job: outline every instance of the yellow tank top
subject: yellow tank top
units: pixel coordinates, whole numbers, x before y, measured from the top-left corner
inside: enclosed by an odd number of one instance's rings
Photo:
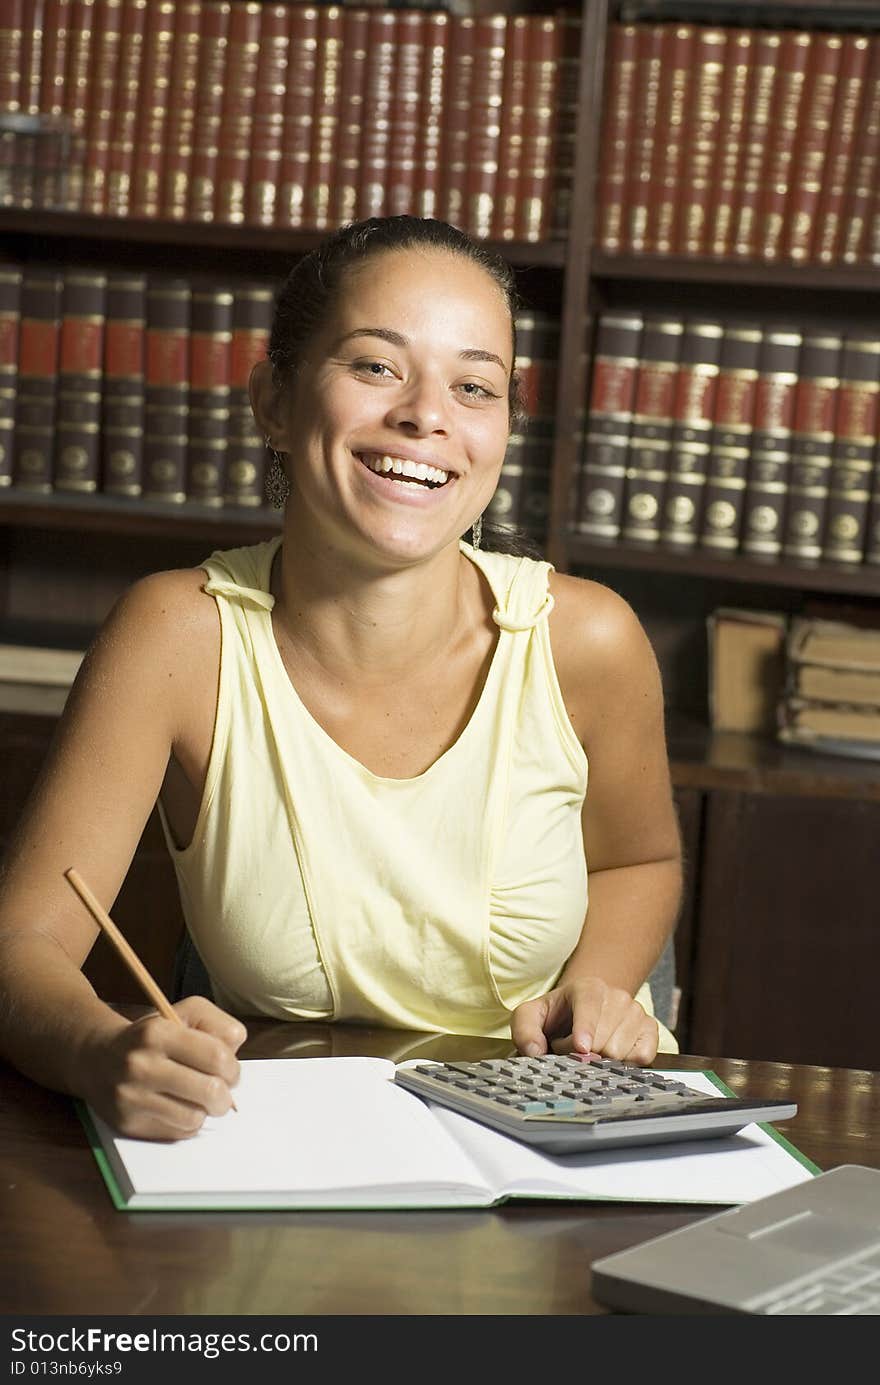
[[[281,537],[257,545],[213,554],[203,565],[221,617],[221,650],[217,712],[204,792],[191,843],[178,851],[162,814],[188,929],[206,965],[218,1005],[240,1015],[367,1022],[398,1028],[509,1038],[511,1010],[550,989],[581,934],[587,907],[587,876],[580,817],[587,784],[587,760],[565,710],[549,646],[549,563],[460,547],[491,587],[499,636],[479,702],[458,740],[423,773],[409,780],[378,777],[341,748],[310,715],[290,681],[274,639],[269,577]],[[649,1008],[651,995],[645,986],[638,997]]]

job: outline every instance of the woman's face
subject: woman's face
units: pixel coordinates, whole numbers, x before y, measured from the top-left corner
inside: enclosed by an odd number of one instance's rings
[[[275,445],[289,453],[292,492],[287,514],[294,530],[347,550],[356,549],[402,563],[432,554],[462,535],[486,506],[497,485],[509,431],[508,386],[513,363],[510,313],[500,289],[482,268],[463,258],[444,251],[404,250],[381,253],[350,273],[329,317],[313,339],[285,407],[285,434]]]

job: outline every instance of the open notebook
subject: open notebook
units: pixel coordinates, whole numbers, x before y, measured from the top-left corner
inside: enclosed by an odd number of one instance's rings
[[[244,1060],[235,1098],[238,1111],[207,1121],[196,1138],[168,1144],[119,1137],[86,1106],[78,1106],[103,1175],[117,1207],[124,1210],[487,1207],[515,1197],[711,1204],[745,1203],[811,1178],[818,1170],[772,1128],[751,1124],[734,1136],[580,1155],[548,1156],[457,1113],[424,1101],[393,1082],[395,1065],[385,1058],[346,1057],[294,1060]],[[727,1089],[711,1074],[688,1073],[687,1084],[714,1095]]]

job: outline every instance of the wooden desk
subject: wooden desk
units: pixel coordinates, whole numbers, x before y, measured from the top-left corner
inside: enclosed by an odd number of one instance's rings
[[[37,1087],[0,1064],[0,1222],[4,1229],[4,1253],[0,1259],[0,1314],[398,1315],[584,1315],[604,1312],[589,1295],[592,1259],[674,1228],[702,1214],[697,1209],[613,1204],[519,1202],[486,1211],[437,1212],[124,1214],[114,1210],[70,1100]],[[871,1072],[695,1057],[664,1058],[657,1066],[713,1069],[734,1089],[758,1097],[791,1096],[799,1105],[798,1117],[777,1127],[823,1170],[848,1161],[880,1167],[880,1078]],[[363,1053],[391,1057],[473,1058],[510,1053],[505,1042],[405,1034],[340,1026],[275,1024],[254,1022],[243,1056],[292,1058]]]

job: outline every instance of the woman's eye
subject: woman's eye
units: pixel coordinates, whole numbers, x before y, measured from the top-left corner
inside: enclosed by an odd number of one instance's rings
[[[378,378],[382,378],[391,373],[390,368],[384,362],[373,360],[366,360],[353,362],[353,369],[361,373]]]
[[[475,382],[463,382],[461,386],[462,391],[467,398],[475,400],[488,399],[496,399],[500,397],[498,394],[486,387]]]

